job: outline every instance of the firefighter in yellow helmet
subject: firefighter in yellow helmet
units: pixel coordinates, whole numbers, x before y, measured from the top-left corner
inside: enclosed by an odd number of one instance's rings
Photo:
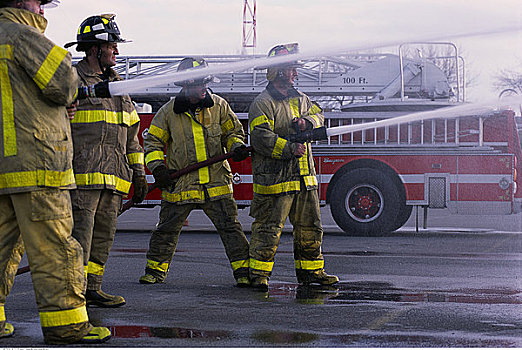
[[[268,84],[265,90],[255,98],[249,109],[249,124],[251,144],[255,151],[252,156],[253,182],[253,198],[250,214],[254,219],[250,244],[250,276],[252,288],[268,292],[268,280],[272,271],[276,251],[284,224],[288,216],[293,226],[295,267],[298,282],[302,284],[316,283],[323,285],[329,285],[339,282],[337,276],[325,274],[324,262],[321,250],[323,232],[321,222],[317,188],[318,186],[310,142],[301,143],[288,141],[289,135],[321,127],[324,121],[321,109],[304,94],[296,90],[293,86],[300,62],[292,61],[274,66],[270,66],[267,71]],[[299,46],[295,44],[279,45],[270,50],[268,57],[296,54]]]
[[[234,161],[240,161],[248,157],[249,153],[245,149],[243,128],[237,117],[224,99],[210,92],[206,84],[215,78],[209,76],[198,79],[191,79],[178,83],[182,88],[179,95],[163,106],[154,117],[144,143],[146,164],[153,174],[156,183],[162,190],[162,202],[157,229],[153,231],[150,240],[145,273],[139,280],[142,284],[160,283],[164,281],[174,254],[182,226],[191,211],[195,209],[202,209],[214,224],[222,240],[238,286],[245,287],[249,285],[248,276],[248,241],[237,218],[237,206],[232,195],[232,176],[229,162],[225,160],[182,176],[174,182],[169,177],[168,170],[179,170],[198,162],[229,152],[235,152]],[[200,58],[185,58],[179,64],[178,71],[202,69],[207,66],[206,61]]]
[[[74,151],[73,167],[75,174],[77,189],[71,192],[74,222],[73,235],[82,245],[87,284],[86,294],[87,306],[94,305],[101,307],[118,307],[125,304],[125,300],[122,296],[105,293],[101,288],[105,266],[114,240],[118,213],[121,206],[122,196],[128,194],[132,183],[134,203],[140,203],[147,193],[147,185],[144,167],[144,154],[138,138],[139,126],[139,119],[129,95],[110,97],[88,97],[81,99],[71,123]],[[68,47],[77,44],[76,50],[85,52],[85,56],[76,66],[82,87],[95,85],[103,82],[121,80],[120,76],[111,67],[115,65],[118,52],[118,43],[124,43],[112,13],[87,18],[81,23],[77,36],[77,41],[66,45]]]
[[[15,274],[25,249],[28,256],[44,340],[48,344],[65,344],[81,342],[102,342],[110,338],[110,331],[104,327],[92,327],[88,319],[85,300],[82,291],[85,284],[82,265],[81,247],[71,235],[73,222],[69,190],[75,187],[72,165],[72,146],[69,122],[65,106],[69,105],[76,96],[78,81],[77,75],[71,64],[71,55],[65,50],[57,46],[43,35],[47,25],[41,5],[47,5],[51,0],[0,0],[0,99],[3,106],[0,110],[2,134],[0,155],[0,337],[11,336],[14,331],[13,325],[6,322],[4,307],[7,295],[13,284]]]

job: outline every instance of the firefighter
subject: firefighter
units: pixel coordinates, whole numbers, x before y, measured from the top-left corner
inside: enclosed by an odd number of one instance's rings
[[[249,286],[248,275],[248,256],[249,244],[237,218],[237,206],[232,195],[232,175],[229,163],[225,160],[182,176],[175,181],[170,179],[168,170],[179,170],[193,164],[225,153],[225,151],[234,152],[234,161],[240,161],[250,156],[244,143],[244,132],[238,119],[224,99],[210,92],[206,85],[215,78],[208,76],[203,78],[187,80],[176,84],[182,87],[179,95],[164,105],[154,117],[144,143],[146,164],[153,175],[156,183],[162,190],[162,201],[157,228],[152,233],[150,240],[145,273],[138,281],[143,284],[150,284],[164,282],[175,251],[182,226],[191,211],[195,209],[202,209],[213,223],[222,240],[238,286],[245,287]],[[206,60],[199,58],[185,58],[179,63],[177,71],[206,68]],[[166,165],[164,150],[166,146]]]
[[[323,257],[321,250],[323,232],[321,222],[317,187],[318,187],[310,143],[289,142],[289,135],[317,128],[323,125],[324,119],[321,109],[304,94],[296,90],[293,86],[300,62],[295,61],[267,68],[268,85],[265,90],[255,98],[249,109],[249,125],[251,141],[254,151],[252,157],[253,181],[253,198],[250,214],[254,219],[250,244],[250,272],[251,286],[261,291],[268,291],[268,281],[272,271],[276,251],[284,224],[288,217],[293,226],[295,270],[299,284],[312,284],[331,285],[340,281],[336,276],[325,274]],[[298,52],[298,44],[277,45],[269,51],[268,57],[294,54]]]
[[[65,50],[57,46],[43,35],[47,24],[41,6],[51,2],[50,0],[0,0],[0,95],[2,106],[0,111],[2,134],[0,156],[0,337],[11,336],[14,331],[13,325],[6,322],[4,307],[7,295],[13,284],[15,274],[25,250],[28,258],[45,344],[65,344],[81,342],[104,342],[110,337],[110,331],[104,327],[93,327],[89,322],[84,298],[82,291],[85,283],[82,266],[81,247],[71,234],[73,222],[69,190],[75,187],[72,165],[72,146],[70,128],[65,106],[69,105],[75,97],[78,84],[77,74],[71,65],[71,55]]]
[[[128,194],[132,183],[134,204],[142,202],[147,192],[147,184],[145,176],[143,150],[138,141],[139,119],[129,95],[108,98],[88,97],[80,100],[71,123],[74,151],[73,165],[77,187],[71,194],[74,222],[73,235],[80,243],[83,249],[84,267],[87,278],[86,294],[87,306],[94,305],[101,307],[118,307],[125,304],[125,300],[122,296],[105,293],[101,288],[105,266],[114,240],[118,213],[121,206],[122,196]],[[68,43],[66,47],[77,44],[76,51],[85,52],[85,57],[75,66],[79,76],[81,86],[94,86],[103,82],[121,80],[120,76],[112,68],[116,63],[118,53],[118,43],[127,42],[120,37],[120,32],[112,13],[89,17],[82,22],[78,31],[76,42]]]

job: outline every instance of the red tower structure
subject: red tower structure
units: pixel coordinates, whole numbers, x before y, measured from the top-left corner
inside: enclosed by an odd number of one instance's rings
[[[247,48],[252,48],[252,54],[256,46],[256,0],[244,0],[243,17],[242,45],[242,54],[245,55],[247,54]]]

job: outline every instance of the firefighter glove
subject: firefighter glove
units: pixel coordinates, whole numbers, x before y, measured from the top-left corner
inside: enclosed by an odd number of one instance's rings
[[[232,159],[233,161],[238,162],[242,161],[249,157],[250,153],[247,149],[246,145],[243,144],[235,148],[234,153]]]
[[[132,181],[134,190],[132,199],[134,203],[141,203],[145,198],[148,192],[148,186],[145,175],[134,175]]]
[[[152,171],[155,180],[156,186],[157,187],[161,189],[167,189],[167,190],[172,186],[173,182],[165,165],[161,165],[157,167]]]
[[[79,100],[84,99],[90,97],[94,98],[98,97],[99,98],[110,98],[111,96],[109,88],[109,82],[107,79],[96,84],[85,86],[80,86],[78,89],[77,99]]]
[[[326,128],[323,126],[321,127],[304,131],[297,134],[292,134],[288,135],[288,141],[293,142],[299,143],[303,143],[313,141],[327,140],[328,137]]]

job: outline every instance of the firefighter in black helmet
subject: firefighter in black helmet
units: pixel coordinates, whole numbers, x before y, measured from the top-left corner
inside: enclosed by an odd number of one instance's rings
[[[202,209],[214,224],[222,240],[238,287],[245,287],[249,285],[248,274],[248,241],[237,218],[237,206],[232,194],[232,177],[230,165],[226,160],[184,175],[173,182],[168,175],[168,169],[178,170],[213,157],[229,152],[235,152],[234,161],[240,161],[249,156],[245,149],[243,128],[237,117],[225,100],[207,90],[207,83],[215,79],[209,75],[193,79],[188,79],[175,84],[182,87],[180,94],[163,106],[154,117],[144,142],[147,166],[151,171],[159,188],[162,189],[162,201],[157,228],[152,233],[147,254],[145,273],[138,281],[143,284],[161,283],[165,280],[172,260],[183,223],[193,209]],[[207,67],[207,63],[202,58],[185,58],[179,63],[178,71],[196,70]]]
[[[290,61],[285,63],[267,67],[267,78],[269,83],[264,91],[252,103],[249,110],[249,123],[251,143],[255,151],[252,156],[253,186],[254,193],[250,214],[255,220],[252,225],[249,266],[252,287],[262,291],[268,291],[268,280],[272,272],[276,250],[285,221],[288,217],[293,226],[295,267],[297,279],[300,284],[311,284],[332,285],[340,280],[335,276],[326,274],[321,249],[323,233],[321,222],[317,188],[318,186],[310,142],[301,143],[289,141],[291,135],[296,133],[296,128],[301,132],[321,127],[324,121],[322,110],[305,95],[293,87],[297,74],[296,68],[302,65],[300,61]],[[296,54],[298,50],[298,44],[277,45],[269,51],[268,57]]]
[[[104,98],[90,97],[80,100],[74,117],[71,122],[74,150],[73,164],[77,188],[71,192],[74,222],[73,235],[82,245],[87,282],[86,294],[87,304],[102,307],[118,307],[125,304],[125,300],[122,296],[105,293],[101,288],[105,267],[114,238],[118,214],[123,196],[127,195],[133,184],[133,201],[138,204],[144,199],[148,188],[145,176],[143,150],[139,143],[138,136],[140,121],[129,95]],[[119,54],[117,44],[128,42],[120,37],[120,32],[112,13],[89,17],[81,23],[77,36],[77,41],[66,46],[77,44],[77,50],[85,52],[86,56],[76,66],[81,86],[94,86],[100,82],[122,80],[112,67],[116,64],[116,56]]]

